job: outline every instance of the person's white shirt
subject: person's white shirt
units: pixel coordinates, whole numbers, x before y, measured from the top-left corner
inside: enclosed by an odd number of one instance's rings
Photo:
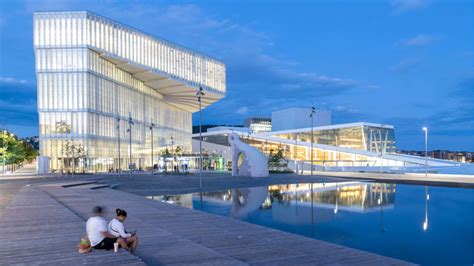
[[[111,220],[108,226],[108,232],[116,237],[127,238],[131,237],[131,234],[125,232],[124,226],[123,223],[118,220],[114,218],[114,219]]]
[[[91,246],[95,246],[101,242],[105,237],[102,233],[107,232],[107,223],[105,219],[103,217],[99,216],[93,216],[95,217],[90,217],[87,221],[86,225],[86,229],[88,237],[91,243]]]

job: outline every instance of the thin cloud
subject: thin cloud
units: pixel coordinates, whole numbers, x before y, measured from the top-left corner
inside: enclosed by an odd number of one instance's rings
[[[236,111],[237,114],[244,115],[248,113],[248,108],[244,106],[245,107],[241,107],[238,109]]]
[[[401,40],[396,43],[396,46],[415,47],[429,46],[430,45],[437,39],[436,37],[427,35],[420,34],[412,38],[406,39]]]
[[[26,84],[27,82],[26,80],[18,79],[10,77],[4,77],[0,76],[0,83],[15,84]]]
[[[401,61],[397,64],[391,67],[390,69],[395,72],[403,73],[411,71],[418,67],[421,63],[421,59],[417,58],[412,58],[410,59],[405,59]]]
[[[398,14],[410,11],[418,10],[423,9],[429,6],[430,2],[431,1],[425,0],[390,0],[390,5],[394,14]]]

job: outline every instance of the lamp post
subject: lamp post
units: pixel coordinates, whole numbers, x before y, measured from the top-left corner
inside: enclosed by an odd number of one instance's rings
[[[129,117],[128,121],[129,127],[127,131],[129,132],[129,176],[131,180],[132,178],[132,170],[131,168],[132,164],[131,160],[132,162],[132,125],[134,125],[134,123],[131,117],[131,113],[129,113]]]
[[[153,145],[154,140],[153,135],[153,130],[155,126],[155,125],[152,121],[151,124],[149,128],[151,132],[151,170],[153,175],[154,162],[153,149],[154,148]]]
[[[117,117],[117,127],[116,125],[117,133],[117,141],[118,159],[118,169],[117,167],[118,173],[119,178],[121,175],[121,161],[120,154],[121,156],[120,139],[120,117]]]
[[[310,198],[311,202],[311,235],[314,239],[314,203],[313,188],[313,184],[311,181],[310,186],[311,194]]]
[[[424,131],[425,135],[425,178],[427,178],[427,161],[428,153],[427,149],[428,141],[428,128],[426,126],[421,129]]]
[[[310,164],[311,170],[311,177],[313,174],[313,144],[314,140],[313,127],[314,127],[313,123],[315,111],[315,106],[311,107],[311,111],[310,115],[311,121],[311,144],[310,157],[311,166]]]
[[[202,104],[201,99],[205,94],[203,91],[202,87],[200,87],[198,92],[196,94],[198,100],[199,106],[199,150],[200,158],[199,162],[200,170],[199,174],[200,178],[200,189],[202,189],[202,169],[203,165],[202,148]]]
[[[174,155],[173,151],[174,147],[174,139],[172,135],[171,138],[171,149],[170,153],[172,156],[171,167],[172,165],[172,170],[174,173]]]
[[[67,156],[66,160],[67,158],[66,163],[67,163],[66,168],[66,178],[68,177],[69,171],[69,144],[70,146],[69,141],[68,139],[66,142],[66,158]]]
[[[297,148],[298,148],[297,139],[297,133],[295,133],[295,144],[294,148],[295,146],[294,160],[296,173],[298,176],[298,169],[299,171],[298,166],[297,157],[298,153]]]
[[[380,144],[380,174],[384,173],[383,172],[383,148],[382,137],[381,128],[379,128],[379,132]]]
[[[74,148],[75,150],[74,144],[74,140],[72,139],[71,141],[72,145],[71,143],[72,151],[72,161],[73,159],[72,166],[72,178],[74,178],[75,164],[75,153]]]

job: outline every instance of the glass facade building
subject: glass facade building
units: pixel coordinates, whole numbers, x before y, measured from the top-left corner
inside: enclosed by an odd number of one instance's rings
[[[249,118],[245,119],[244,123],[244,127],[250,128],[250,131],[253,133],[267,132],[272,130],[272,125],[271,118],[257,117],[252,117],[254,118]]]
[[[191,153],[192,113],[198,111],[197,90],[201,87],[206,94],[202,101],[203,108],[224,97],[226,92],[225,65],[217,60],[89,12],[39,12],[34,14],[34,44],[36,67],[41,155],[51,157],[51,170],[74,169],[78,171],[106,171],[110,169],[128,169],[129,163],[135,163],[138,169],[151,166],[162,151],[172,145],[181,147],[182,151]],[[131,141],[131,159],[129,159],[129,145]],[[153,143],[155,159],[151,157]],[[129,119],[134,123],[130,127]]]
[[[393,127],[389,126],[379,126],[367,124],[351,125],[347,126],[334,128],[333,126],[315,128],[313,132],[313,137],[314,143],[339,147],[375,152],[390,153],[395,153],[396,149],[395,136]],[[311,142],[311,129],[304,129],[297,132],[289,132],[273,134],[271,135],[274,137],[307,142]]]
[[[358,167],[388,165],[397,166],[404,165],[404,163],[388,157],[396,154],[396,148],[395,135],[393,126],[362,122],[345,124],[313,127],[313,149],[311,152],[311,128],[305,128],[249,134],[236,131],[232,132],[239,134],[242,141],[256,148],[262,152],[267,156],[280,150],[284,158],[289,161],[294,161],[310,163],[312,155],[314,165],[333,167],[352,166]],[[208,146],[204,144],[204,151],[208,151],[211,154],[220,154],[218,147],[230,147],[227,137],[231,130],[223,130],[219,131],[211,131],[204,133],[202,139],[204,143],[209,143],[219,145],[219,146]],[[196,133],[193,137],[194,141],[198,141],[199,138]]]

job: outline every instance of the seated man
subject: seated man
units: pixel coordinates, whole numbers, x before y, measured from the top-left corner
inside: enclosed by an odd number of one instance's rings
[[[86,228],[87,234],[91,244],[92,248],[99,249],[105,249],[107,250],[114,249],[114,242],[120,244],[123,248],[127,249],[127,243],[122,239],[116,237],[108,232],[107,228],[107,224],[106,220],[102,217],[103,211],[101,206],[95,206],[92,211],[94,215],[88,219],[86,224]]]

